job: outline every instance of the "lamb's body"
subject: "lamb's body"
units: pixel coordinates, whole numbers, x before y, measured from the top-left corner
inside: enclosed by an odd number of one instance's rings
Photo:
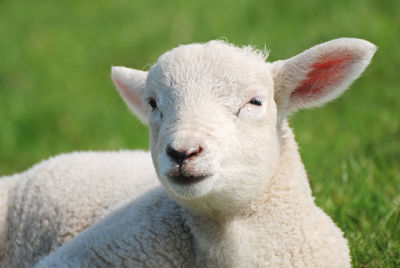
[[[154,186],[159,184],[156,177],[149,153],[138,151],[134,152],[126,151],[119,152],[96,152],[75,153],[60,155],[40,163],[25,172],[8,177],[0,178],[0,209],[0,230],[2,234],[0,242],[0,267],[30,267],[41,258],[70,240],[89,226],[102,218],[110,211],[122,206]]]
[[[246,210],[232,218],[198,215],[176,203],[162,188],[158,188],[134,201],[91,228],[39,264],[38,267],[107,267],[111,264],[116,267],[289,267],[349,267],[350,260],[348,247],[342,233],[325,213],[315,205],[300,157],[291,130],[285,124],[281,159],[279,171],[273,178],[265,193]]]

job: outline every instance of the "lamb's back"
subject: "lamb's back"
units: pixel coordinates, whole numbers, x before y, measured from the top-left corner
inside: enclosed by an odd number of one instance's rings
[[[73,238],[95,222],[105,217],[108,212],[124,205],[160,183],[158,183],[149,153],[141,151],[122,151],[118,152],[78,152],[60,155],[41,162],[25,172],[14,175],[12,184],[8,191],[7,212],[5,216],[3,248],[5,257],[0,263],[0,267],[26,267],[36,262],[41,258]]]

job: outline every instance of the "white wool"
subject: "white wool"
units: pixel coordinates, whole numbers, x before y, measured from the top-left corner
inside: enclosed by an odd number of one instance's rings
[[[156,177],[149,153],[140,151],[120,151],[118,152],[77,152],[54,157],[40,163],[25,172],[10,177],[0,178],[0,247],[0,267],[30,267],[42,257],[70,240],[89,226],[101,219],[110,211],[122,206],[151,188],[159,184]]]
[[[301,108],[318,106],[339,96],[361,73],[369,63],[376,48],[369,42],[357,39],[343,38],[318,45],[288,60],[265,63],[266,56],[248,47],[239,48],[221,41],[180,46],[162,55],[148,73],[123,67],[113,67],[112,79],[131,110],[150,126],[151,155],[157,176],[163,187],[157,187],[142,195],[132,193],[128,203],[91,227],[41,261],[37,267],[287,267],[350,267],[351,263],[347,242],[340,230],[326,214],[315,205],[293,133],[287,123],[286,116]],[[65,210],[67,204],[63,203],[54,207]],[[105,194],[93,187],[94,195]],[[113,174],[121,171],[105,166]],[[138,182],[144,181],[138,176]]]

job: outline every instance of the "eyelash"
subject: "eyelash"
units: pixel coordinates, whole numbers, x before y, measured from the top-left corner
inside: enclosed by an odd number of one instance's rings
[[[253,97],[249,102],[250,104],[258,106],[262,106],[263,102],[261,98],[259,97]]]
[[[262,101],[261,97],[254,97],[252,98],[246,103],[242,105],[238,111],[237,110],[236,116],[240,116],[239,115],[243,107],[247,104],[249,104],[257,106],[262,106],[263,104],[263,99]]]
[[[152,98],[150,98],[146,101],[148,101],[148,103],[152,109],[153,110],[157,109],[157,105],[156,101]]]

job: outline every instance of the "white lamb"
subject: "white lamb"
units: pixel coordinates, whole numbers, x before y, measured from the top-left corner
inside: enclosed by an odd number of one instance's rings
[[[39,263],[37,267],[350,267],[349,248],[341,231],[323,211],[315,205],[293,134],[285,117],[301,108],[318,106],[339,96],[361,73],[369,63],[376,49],[371,43],[357,39],[342,38],[318,45],[290,59],[265,64],[266,56],[249,47],[238,48],[220,41],[181,46],[163,55],[148,73],[121,67],[113,67],[112,78],[127,104],[142,120],[149,123],[152,160],[163,188],[156,187],[88,229]]]
[[[38,265],[42,267],[132,266],[169,267],[189,267],[195,264],[200,267],[293,266],[349,266],[350,260],[347,245],[340,232],[331,221],[313,202],[307,180],[292,133],[284,118],[299,108],[319,105],[336,97],[350,85],[368,64],[375,50],[373,45],[365,41],[354,39],[339,39],[315,47],[289,60],[264,64],[265,56],[249,48],[240,49],[221,42],[183,46],[163,55],[149,73],[118,67],[113,70],[113,79],[130,108],[145,122],[150,121],[152,153],[158,175],[169,195],[160,186],[139,197],[145,191],[157,185],[156,178],[149,155],[141,152],[97,153],[78,153],[59,156],[44,162],[23,173],[0,179],[0,267],[30,267],[41,257],[63,244],[109,212],[133,200],[130,204],[116,212],[66,245]]]

